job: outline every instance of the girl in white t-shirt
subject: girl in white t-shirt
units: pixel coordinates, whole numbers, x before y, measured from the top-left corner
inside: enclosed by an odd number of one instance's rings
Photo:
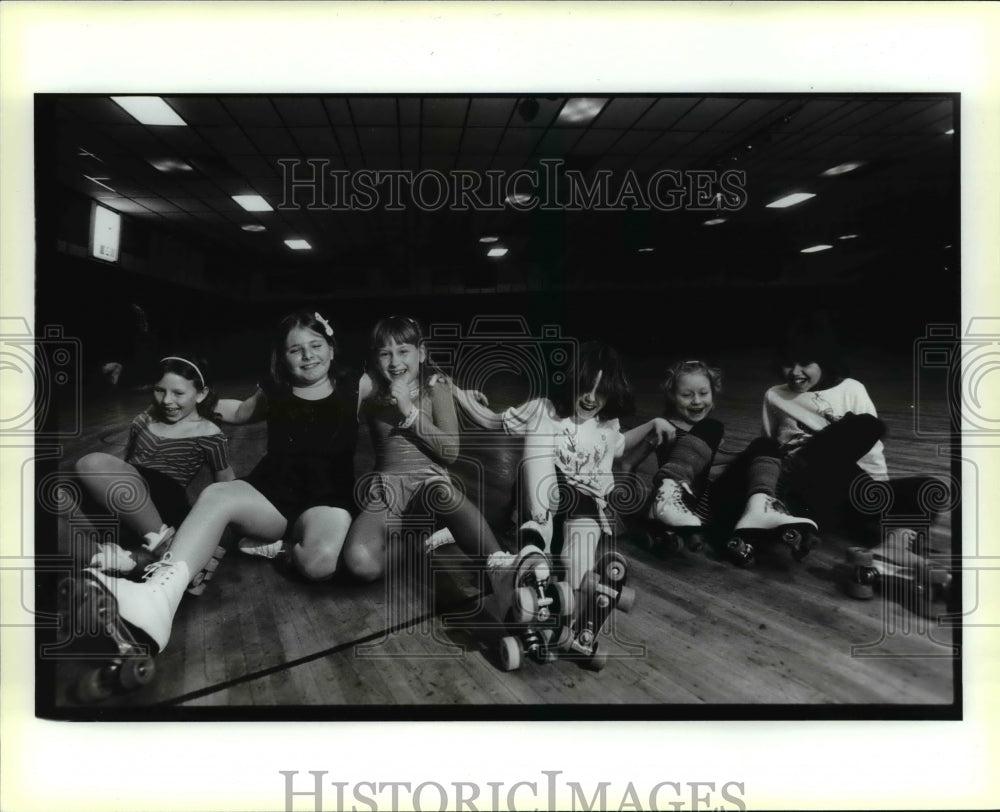
[[[886,541],[926,553],[915,531],[892,527],[891,539],[882,539],[883,518],[861,510],[855,497],[881,487],[891,490],[893,515],[924,516],[929,523],[933,516],[920,497],[926,488],[938,485],[926,476],[889,479],[882,440],[886,429],[863,383],[847,376],[846,365],[828,327],[816,320],[790,332],[778,355],[783,383],[766,390],[763,405],[763,434],[776,442],[783,460],[783,482],[790,499],[806,506],[822,526],[838,525],[855,540],[871,548]]]
[[[533,544],[552,553],[573,589],[578,589],[587,574],[595,570],[603,580],[610,568],[618,582],[623,583],[627,564],[619,553],[607,550],[613,534],[614,516],[608,499],[614,485],[613,462],[645,439],[655,445],[672,436],[672,428],[664,418],[656,418],[623,433],[618,420],[632,410],[632,393],[619,355],[611,346],[598,342],[589,342],[580,346],[576,365],[563,387],[550,398],[537,398],[498,414],[480,404],[471,393],[455,388],[455,398],[464,410],[479,426],[525,437],[522,488],[518,503],[520,520],[519,545]]]

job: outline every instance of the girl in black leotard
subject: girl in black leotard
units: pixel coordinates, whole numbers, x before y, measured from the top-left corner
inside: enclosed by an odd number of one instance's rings
[[[211,557],[226,527],[231,524],[242,534],[265,543],[285,539],[293,565],[309,579],[328,578],[335,572],[351,521],[352,469],[357,432],[356,389],[334,373],[336,347],[332,325],[318,312],[299,312],[286,317],[279,325],[272,348],[272,379],[243,402],[220,401],[219,412],[228,421],[238,423],[265,418],[271,432],[266,456],[247,479],[212,484],[204,490],[176,534],[169,553],[148,569],[144,581],[138,584],[87,571],[115,593],[121,618],[146,633],[161,650],[168,640],[173,617],[191,575],[200,571]]]

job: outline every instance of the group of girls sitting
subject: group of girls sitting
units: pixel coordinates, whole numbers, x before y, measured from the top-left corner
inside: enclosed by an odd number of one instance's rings
[[[80,577],[101,582],[116,599],[119,617],[163,650],[185,589],[209,564],[227,526],[236,530],[242,552],[270,557],[282,554],[304,577],[321,581],[339,571],[369,582],[384,575],[397,521],[419,504],[434,506],[443,535],[485,572],[501,620],[508,615],[519,586],[531,579],[541,583],[555,567],[574,590],[614,544],[618,519],[612,509],[616,459],[627,471],[655,449],[658,465],[651,496],[644,508],[649,519],[688,530],[709,522],[756,528],[764,515],[812,526],[847,515],[862,544],[879,544],[868,518],[850,509],[849,491],[859,477],[887,480],[881,437],[885,430],[863,385],[845,375],[832,342],[800,337],[783,351],[782,383],[765,392],[762,436],[737,455],[723,449],[723,425],[710,416],[721,385],[721,372],[699,360],[672,365],[664,384],[666,412],[625,431],[620,422],[632,412],[632,393],[618,352],[603,343],[584,343],[562,390],[496,414],[478,392],[468,392],[432,367],[418,322],[399,315],[381,320],[373,328],[367,372],[359,379],[341,372],[333,325],[319,313],[302,311],[280,321],[271,348],[270,376],[245,401],[216,400],[203,359],[170,355],[162,360],[151,407],[132,422],[124,461],[106,454],[89,454],[76,464],[85,487],[102,500],[115,476],[131,476],[144,483],[149,497],[141,509],[120,517],[143,540],[137,550],[104,545]],[[458,408],[479,425],[524,437],[517,543],[504,550],[477,508],[454,483],[448,470],[460,451]],[[247,477],[235,479],[217,419],[235,424],[266,420],[268,451]],[[354,457],[360,419],[366,422],[375,449],[375,470],[355,481]],[[215,475],[188,510],[185,488],[206,463]],[[807,516],[790,516],[779,496],[789,496]],[[911,498],[920,483],[899,484],[900,498]]]

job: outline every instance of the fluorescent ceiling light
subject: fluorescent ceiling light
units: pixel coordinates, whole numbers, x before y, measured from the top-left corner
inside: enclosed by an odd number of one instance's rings
[[[801,250],[801,253],[814,253],[830,249],[833,245],[825,244],[818,244],[806,248]]]
[[[114,189],[102,182],[103,181],[111,179],[107,177],[94,177],[83,175],[86,179],[111,192],[117,194],[117,193]]]
[[[186,122],[162,99],[156,96],[112,96],[113,100],[141,123],[148,125],[187,126]]]
[[[499,247],[495,247],[488,250],[487,256],[497,258],[504,256],[508,252],[508,248]]]
[[[185,162],[178,159],[164,158],[166,159],[149,159],[148,161],[153,167],[162,172],[184,172],[193,171],[193,168]]]
[[[260,224],[246,224],[241,226],[242,230],[255,233],[266,231],[266,227]]]
[[[484,236],[479,239],[479,242],[484,243],[495,243],[500,239],[496,236]]]
[[[575,98],[567,100],[556,120],[561,123],[579,123],[591,120],[597,116],[606,103],[607,99],[595,98]]]
[[[793,193],[777,199],[766,205],[769,208],[784,208],[792,206],[816,196],[812,193]]]
[[[637,249],[638,254],[639,253],[650,253],[655,251],[656,250],[652,247],[644,247],[642,248]]]
[[[726,218],[713,218],[703,222],[703,225],[708,226],[712,226],[720,224],[726,222]]]
[[[272,207],[261,195],[252,194],[250,195],[235,195],[231,198],[247,211],[255,212],[258,211],[273,211]]]
[[[830,168],[822,172],[820,176],[833,176],[845,174],[858,168],[863,165],[863,162],[847,162]]]
[[[312,246],[304,239],[289,239],[283,242],[291,249],[296,250],[311,250]]]
[[[849,234],[842,235],[837,238],[840,240],[848,240],[857,238],[860,235],[853,233]]]
[[[955,130],[953,128],[946,131],[945,130],[945,134],[951,135],[954,134]]]

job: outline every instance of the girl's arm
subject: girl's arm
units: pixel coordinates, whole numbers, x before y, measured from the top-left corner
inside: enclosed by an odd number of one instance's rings
[[[503,430],[504,426],[501,416],[486,407],[483,403],[486,399],[477,391],[471,392],[460,388],[449,379],[442,376],[434,388],[439,388],[450,393],[466,415],[481,427],[490,430]]]
[[[665,441],[672,442],[676,436],[676,429],[669,421],[662,417],[657,417],[623,433],[625,441],[624,452],[628,452],[634,448],[641,442],[645,440],[650,451]],[[633,464],[641,463],[641,459]]]
[[[362,404],[372,395],[374,388],[374,384],[366,371],[359,380],[358,391],[357,414],[360,419]]]
[[[446,464],[451,464],[458,458],[460,441],[458,421],[454,401],[447,387],[438,385],[430,387],[431,415],[421,412],[414,427],[415,432],[432,451],[438,457]]]
[[[215,472],[214,477],[214,482],[226,482],[236,480],[235,474],[232,467],[228,465],[225,469]]]
[[[258,387],[254,394],[242,401],[234,399],[220,399],[216,405],[216,412],[222,421],[233,424],[243,424],[251,422],[256,419],[266,400],[263,391]]]

